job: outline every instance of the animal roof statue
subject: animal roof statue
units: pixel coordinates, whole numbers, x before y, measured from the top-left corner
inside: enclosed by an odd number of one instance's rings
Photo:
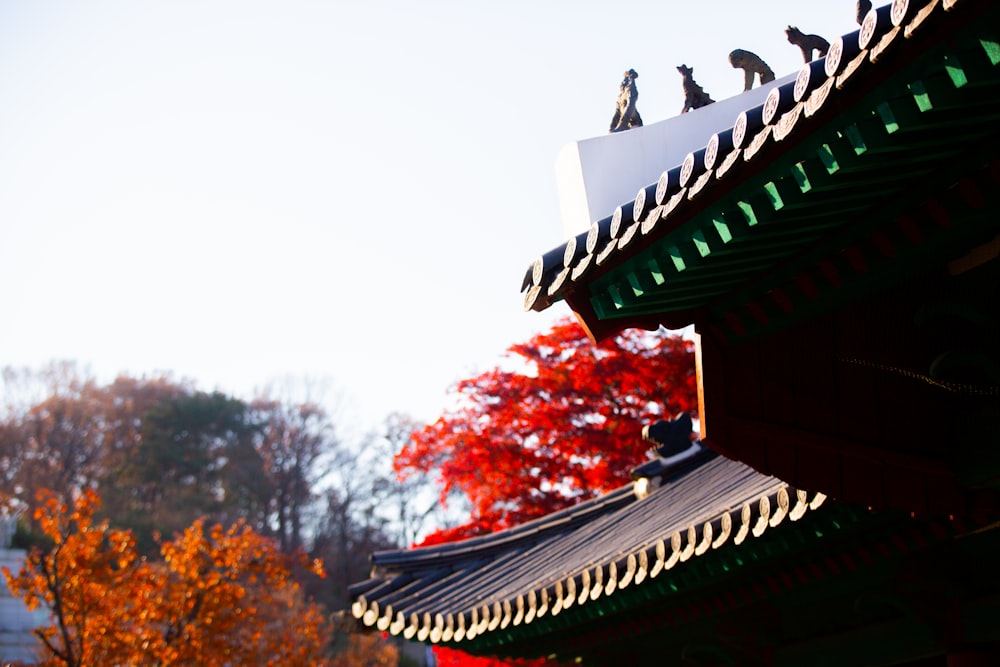
[[[690,110],[705,106],[715,101],[693,80],[693,68],[687,66],[683,64],[676,67],[682,78],[682,85],[684,96],[684,104],[681,111],[682,114]]]
[[[812,52],[817,51],[817,58],[825,56],[830,46],[828,41],[820,36],[815,34],[806,34],[801,32],[797,27],[789,25],[785,31],[789,43],[799,47],[802,53],[805,62],[807,63],[813,60]]]
[[[760,84],[764,84],[772,81],[776,78],[773,70],[758,56],[752,52],[741,49],[735,49],[729,55],[729,61],[733,68],[744,69],[744,91],[748,91],[752,89],[755,74],[759,76]]]
[[[872,7],[872,4],[870,0],[858,0],[856,7],[856,22],[860,25],[862,25],[865,17]]]
[[[643,125],[642,120],[636,108],[638,94],[635,79],[639,76],[634,69],[629,69],[624,74],[620,87],[615,110],[609,129],[609,133],[622,131]]]

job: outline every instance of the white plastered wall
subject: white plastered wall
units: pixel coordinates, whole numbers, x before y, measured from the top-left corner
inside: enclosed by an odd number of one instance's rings
[[[763,103],[773,87],[795,81],[796,74],[792,74],[747,92],[674,117],[638,128],[574,142],[561,149],[556,161],[556,176],[564,232],[567,238],[585,232],[594,221],[611,215],[618,205],[634,200],[639,189],[657,182],[663,171],[680,165],[687,153],[705,147],[712,134],[732,127],[740,113]]]

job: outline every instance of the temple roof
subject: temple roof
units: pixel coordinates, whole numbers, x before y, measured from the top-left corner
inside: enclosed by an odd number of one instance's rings
[[[803,321],[882,285],[951,262],[958,274],[1000,253],[996,211],[1000,202],[1000,20],[1000,4],[989,0],[897,0],[871,12],[860,30],[833,41],[829,55],[805,66],[793,83],[775,87],[764,104],[748,107],[678,165],[667,164],[657,183],[636,183],[637,199],[593,223],[590,230],[545,253],[530,266],[523,282],[526,309],[541,310],[564,298],[596,340],[630,327],[702,325],[714,340],[733,342]],[[475,654],[593,658],[594,664],[692,663],[690,650],[744,649],[719,663],[831,664],[878,643],[890,657],[931,655],[943,649],[906,606],[865,605],[873,599],[931,600],[921,588],[908,597],[904,588],[916,580],[932,587],[945,578],[987,581],[1000,545],[995,522],[954,542],[955,518],[874,511],[866,503],[832,502],[730,459],[716,457],[674,474],[641,500],[631,485],[511,530],[447,545],[375,553],[371,578],[351,587],[352,614],[363,625],[409,639],[446,644]],[[854,458],[796,458],[774,433],[732,429],[732,442],[758,450],[757,467],[810,487],[806,472],[857,477],[859,459],[874,471],[859,480],[894,492],[933,496],[920,477],[897,475],[882,451],[865,440]],[[995,618],[995,586],[981,599],[972,594],[962,619]],[[800,427],[785,434],[841,456],[837,438],[813,436]],[[995,622],[963,629],[969,639],[999,641]],[[742,401],[750,383],[734,372],[729,388],[734,404]],[[895,576],[913,554],[929,554],[902,582]],[[954,563],[928,577],[926,563]],[[754,426],[762,416],[750,411],[743,422]],[[760,377],[760,365],[748,364],[746,375]],[[801,382],[783,388],[801,398]]]
[[[667,477],[662,485],[640,500],[631,485],[516,528],[457,543],[374,554],[372,579],[352,585],[353,615],[365,625],[421,641],[450,643],[471,652],[497,652],[514,627],[537,624],[538,629],[561,614],[569,616],[588,605],[597,610],[618,600],[626,590],[636,591],[669,570],[681,569],[710,552],[735,550],[769,530],[783,530],[823,503],[824,496],[794,490],[781,481],[706,451],[695,467]]]
[[[944,252],[954,259],[989,240],[996,227],[982,221],[997,197],[997,122],[1000,118],[1000,46],[996,34],[1000,6],[981,0],[898,1],[871,11],[860,29],[833,41],[828,56],[804,65],[794,82],[773,88],[764,104],[747,108],[678,165],[666,164],[658,183],[637,183],[637,198],[592,224],[590,230],[543,254],[529,268],[522,285],[526,309],[541,310],[564,298],[596,340],[633,326],[680,328],[691,323],[715,323],[722,338],[738,339],[810,314],[817,302],[834,303],[873,287],[884,273],[868,269],[891,264],[897,280]]]

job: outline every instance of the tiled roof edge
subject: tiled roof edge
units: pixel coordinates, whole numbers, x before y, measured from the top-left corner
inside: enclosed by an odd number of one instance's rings
[[[809,511],[818,509],[827,498],[823,493],[812,494],[783,485],[778,489],[724,511],[714,518],[665,535],[654,544],[617,557],[568,576],[551,587],[541,588],[487,605],[471,606],[459,613],[411,613],[395,612],[390,604],[382,607],[374,600],[370,602],[361,594],[352,605],[352,615],[365,626],[409,639],[434,643],[460,643],[499,630],[530,623],[547,615],[555,616],[569,608],[612,595],[630,586],[638,586],[683,563],[724,546],[738,547],[751,537],[759,537],[785,520],[798,521]]]
[[[425,561],[435,567],[440,567],[443,559],[466,558],[481,550],[489,550],[518,541],[539,539],[548,531],[563,528],[567,522],[583,522],[593,515],[615,510],[636,500],[630,483],[603,495],[587,500],[545,516],[504,530],[455,542],[417,548],[380,551],[372,554],[372,563],[378,566],[413,565]]]
[[[721,129],[716,135],[732,131],[735,135],[747,130],[747,138],[732,148],[728,155],[715,155],[712,166],[684,186],[662,187],[669,174],[677,172],[681,165],[664,171],[658,189],[667,193],[662,202],[657,191],[657,206],[633,221],[630,205],[619,206],[614,215],[622,218],[618,234],[607,233],[607,219],[593,223],[591,236],[600,235],[599,240],[589,239],[587,253],[567,252],[565,243],[545,253],[532,264],[522,285],[524,310],[542,311],[569,294],[608,265],[611,258],[641,245],[635,241],[653,234],[664,234],[669,221],[692,210],[693,200],[707,196],[709,189],[732,181],[742,164],[756,166],[758,154],[770,144],[780,142],[801,129],[804,120],[817,114],[840,89],[863,79],[864,71],[884,59],[886,54],[919,31],[937,14],[950,14],[976,4],[970,0],[895,0],[891,4],[871,9],[860,30],[835,39],[832,52],[803,66],[791,88],[793,95],[783,102],[782,91],[774,89],[765,104],[745,111],[737,117],[733,127]],[[746,115],[767,110],[768,104],[775,108],[768,122],[758,129],[738,126],[747,122]]]

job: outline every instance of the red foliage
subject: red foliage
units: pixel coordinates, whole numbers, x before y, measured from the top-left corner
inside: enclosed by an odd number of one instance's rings
[[[501,366],[455,384],[456,406],[414,436],[396,458],[397,471],[404,476],[408,471],[437,472],[444,499],[452,492],[463,492],[473,505],[469,523],[431,536],[423,544],[451,541],[516,525],[601,494],[626,483],[629,470],[641,461],[647,446],[640,439],[641,426],[661,416],[697,408],[693,343],[673,333],[633,331],[595,345],[577,323],[566,319],[526,342],[509,347]]]
[[[472,656],[463,652],[442,646],[435,646],[434,652],[438,667],[558,667],[559,663],[542,658],[534,660],[504,660],[496,658]]]

